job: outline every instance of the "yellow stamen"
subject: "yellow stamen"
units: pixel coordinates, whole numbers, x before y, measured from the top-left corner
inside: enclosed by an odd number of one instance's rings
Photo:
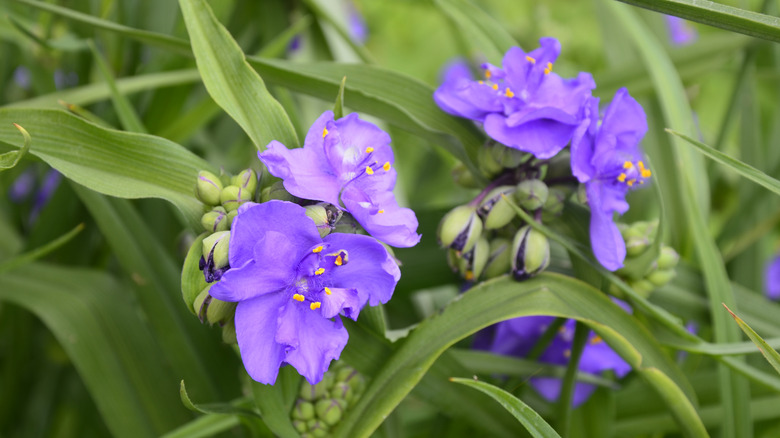
[[[343,264],[343,260],[341,256],[342,255],[338,255],[334,263],[338,266],[342,266]]]
[[[474,273],[471,271],[469,270],[465,272],[464,279],[468,281],[473,280],[474,277]]]
[[[629,161],[625,161],[623,165],[623,168],[626,169],[631,169],[633,167],[633,163],[632,163]]]
[[[303,295],[299,294],[294,294],[293,297],[293,299],[297,301],[302,302],[306,299],[305,298]]]
[[[379,212],[377,213],[381,214],[385,212],[383,209],[381,209],[377,211]]]
[[[322,251],[323,250],[323,246],[318,246],[311,251],[314,253],[318,253]]]
[[[634,186],[632,185],[637,181],[634,179],[630,179],[632,180],[627,181],[627,185],[630,187]]]
[[[602,342],[603,341],[601,337],[597,335],[595,335],[590,341],[591,344],[597,344]]]
[[[391,167],[391,164],[389,162],[385,162],[387,163],[384,163],[383,167],[382,167],[384,171],[389,171]]]
[[[311,310],[315,310],[321,307],[321,302],[314,302],[310,304],[310,308]]]
[[[499,87],[498,84],[493,84],[492,88],[495,90],[498,90]]]
[[[516,95],[510,90],[511,89],[507,87],[505,91],[505,95],[510,98],[514,97]]]
[[[369,166],[366,167],[366,172],[368,175],[372,175],[374,174],[374,170]]]
[[[481,80],[477,82],[480,84],[481,85],[485,84],[484,83],[484,81]]]
[[[489,71],[491,70],[486,70],[485,73],[485,78],[490,79],[492,75],[493,74]]]
[[[366,153],[370,153],[374,151],[374,148],[372,147],[367,147],[365,151]]]
[[[652,176],[652,172],[651,171],[647,169],[643,169],[641,172],[642,179],[643,178],[648,178]]]
[[[332,293],[332,291],[327,287],[325,287],[324,290],[326,294],[327,295],[331,295]]]
[[[549,62],[548,61],[547,66],[544,71],[545,74],[548,74],[552,72],[553,65],[551,65],[553,64]]]
[[[567,349],[565,350],[564,350],[563,354],[565,358],[569,358],[571,355],[571,350]]]
[[[323,131],[323,135],[322,133],[323,139],[328,133],[328,132],[327,128],[324,128]]]
[[[625,182],[627,175],[625,173],[621,173],[618,177],[618,181],[623,182]]]
[[[536,60],[532,57],[527,55],[525,59],[532,64],[535,64]]]
[[[319,268],[313,273],[316,275],[322,275],[325,271],[325,269],[323,268]]]

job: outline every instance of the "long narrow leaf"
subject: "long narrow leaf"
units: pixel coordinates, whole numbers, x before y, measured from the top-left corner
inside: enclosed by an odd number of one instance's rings
[[[780,354],[774,349],[762,338],[745,322],[735,314],[724,304],[724,306],[729,313],[734,319],[740,328],[756,345],[762,354],[778,373],[780,373]]]

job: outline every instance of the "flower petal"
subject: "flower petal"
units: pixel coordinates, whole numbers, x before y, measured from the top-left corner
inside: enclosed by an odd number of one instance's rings
[[[349,187],[342,195],[342,201],[346,208],[367,232],[377,239],[396,247],[411,247],[417,244],[421,237],[416,231],[418,226],[417,218],[411,209],[399,207],[392,192],[375,192],[372,197],[357,187]]]
[[[240,302],[236,309],[235,322],[237,339],[244,366],[252,379],[265,384],[274,384],[280,367],[284,359],[284,347],[276,342],[277,320],[280,308],[287,300],[286,294],[280,293],[278,294],[268,294],[253,299]]]
[[[780,299],[780,256],[776,256],[770,262],[765,271],[765,290],[767,297],[773,300],[776,300]]]
[[[209,294],[214,297],[223,301],[236,302],[252,299],[269,293],[278,291],[285,288],[289,283],[289,273],[283,277],[278,274],[279,270],[270,270],[250,260],[242,266],[238,267],[232,267],[223,274],[220,281],[214,284],[209,290]]]
[[[333,318],[344,310],[344,315],[356,321],[362,306],[357,291],[357,289],[334,288],[327,288],[325,292],[320,295],[322,306],[322,316],[326,318]]]
[[[588,199],[591,209],[590,235],[592,248],[597,260],[608,270],[613,271],[621,268],[626,255],[626,250],[625,243],[617,226],[613,221],[612,216],[613,214],[611,210],[604,211],[603,202],[599,183],[587,183],[586,188]]]
[[[306,199],[321,200],[338,205],[338,195],[341,186],[336,176],[322,153],[321,149],[317,151],[316,146],[290,150],[277,141],[272,141],[268,146],[266,151],[258,153],[258,157],[267,167],[271,174],[282,179],[285,189],[295,196]]]
[[[550,377],[544,377],[542,378],[534,378],[530,379],[531,385],[547,400],[551,402],[557,401],[560,395],[562,384],[561,379]],[[595,390],[595,385],[584,383],[575,383],[572,401],[572,406],[576,407],[585,402],[592,394]]]
[[[489,136],[507,146],[534,154],[539,159],[551,158],[564,148],[571,138],[578,124],[562,123],[554,119],[541,118],[513,127],[507,126],[507,118],[501,114],[491,113],[485,117],[485,130]]]

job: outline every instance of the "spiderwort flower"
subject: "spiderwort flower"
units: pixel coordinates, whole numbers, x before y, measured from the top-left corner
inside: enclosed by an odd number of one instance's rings
[[[764,285],[765,292],[768,298],[772,300],[780,300],[780,254],[771,259],[765,270]]]
[[[582,119],[582,108],[595,84],[590,74],[582,72],[574,79],[563,79],[553,71],[553,65],[560,52],[560,44],[555,38],[541,38],[539,48],[527,53],[517,46],[512,48],[504,55],[502,69],[487,63],[483,64],[485,80],[473,81],[467,69],[461,64],[456,64],[446,72],[443,84],[434,92],[434,100],[445,112],[484,123],[485,132],[495,140],[507,146],[534,154],[539,159],[551,158],[567,145]]]
[[[665,15],[665,19],[668,30],[670,39],[673,45],[680,46],[688,45],[696,41],[699,35],[689,22],[679,17],[669,15]]]
[[[639,143],[647,130],[646,117],[641,105],[628,94],[625,88],[619,90],[606,110],[602,121],[599,124],[598,107],[598,99],[591,98],[587,110],[588,118],[578,129],[572,141],[571,165],[573,173],[581,183],[585,183],[587,197],[591,210],[590,234],[592,247],[597,260],[606,268],[612,271],[622,268],[626,253],[626,246],[619,230],[613,219],[613,213],[617,212],[622,215],[628,210],[629,206],[625,198],[629,190],[641,186],[651,175],[651,171],[645,166]]]
[[[306,137],[303,148],[290,150],[278,141],[271,141],[266,151],[258,154],[272,175],[283,179],[285,189],[293,195],[301,198],[328,202],[350,213],[370,235],[390,245],[398,247],[410,247],[419,242],[420,236],[416,232],[418,223],[413,210],[399,207],[392,192],[397,176],[393,166],[394,158],[389,135],[373,124],[362,120],[354,113],[335,121],[330,110],[320,116],[311,127]]]
[[[338,359],[347,341],[348,334],[341,321],[340,314],[355,320],[365,303],[375,305],[389,301],[400,275],[398,267],[384,247],[370,236],[335,233],[321,238],[316,226],[301,206],[283,201],[270,201],[262,204],[249,203],[241,206],[232,226],[229,257],[231,267],[209,291],[212,296],[223,301],[238,302],[235,317],[236,334],[244,366],[251,377],[260,383],[273,384],[283,362],[292,365],[313,385],[320,381],[331,360]]]

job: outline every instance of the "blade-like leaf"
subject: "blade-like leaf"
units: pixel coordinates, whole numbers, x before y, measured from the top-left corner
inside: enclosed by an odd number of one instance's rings
[[[214,99],[245,131],[260,151],[272,140],[277,140],[291,148],[299,146],[298,139],[291,122],[281,105],[267,90],[263,81],[247,62],[244,54],[228,32],[217,20],[207,3],[202,0],[180,0],[180,5],[200,74],[209,93]]]
[[[204,414],[231,414],[245,416],[256,417],[260,418],[258,414],[249,408],[252,404],[248,398],[240,399],[231,403],[221,403],[195,404],[190,398],[183,379],[180,384],[180,397],[183,405],[192,411]]]
[[[756,345],[762,354],[778,373],[780,373],[780,354],[774,349],[762,338],[745,322],[733,312],[724,304],[724,306],[729,313],[731,315],[742,330]]]
[[[1,155],[0,156],[0,171],[15,167],[29,150],[31,142],[31,138],[28,132],[23,128],[15,123],[13,124],[21,133],[23,137],[23,145],[19,150],[7,152]]]
[[[276,436],[284,438],[298,438],[299,435],[293,426],[290,417],[291,412],[298,393],[301,381],[301,377],[294,368],[289,366],[281,368],[275,385],[267,385],[252,381],[251,386],[256,405],[264,422]]]
[[[551,438],[560,437],[554,429],[540,416],[531,408],[523,402],[509,393],[492,385],[479,381],[460,378],[452,378],[451,381],[457,383],[466,385],[489,395],[500,404],[505,409],[518,419],[533,437],[538,438]]]

